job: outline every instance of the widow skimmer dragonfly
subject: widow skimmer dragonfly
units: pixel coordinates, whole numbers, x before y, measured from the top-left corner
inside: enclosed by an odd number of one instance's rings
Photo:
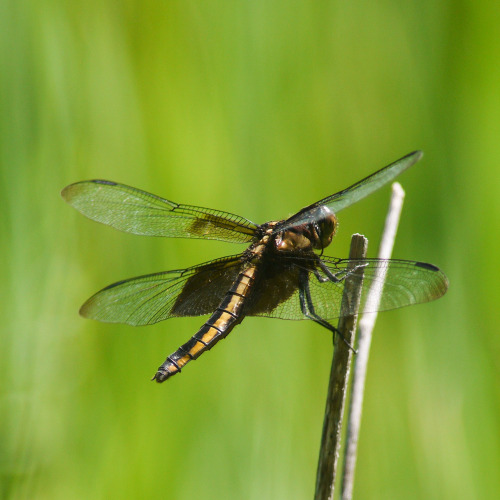
[[[415,151],[351,186],[306,207],[287,219],[257,225],[245,218],[221,211],[175,203],[132,187],[105,180],[88,180],[69,185],[61,193],[65,201],[89,218],[123,231],[141,235],[209,239],[250,244],[244,252],[184,269],[155,273],[119,281],[99,291],[84,303],[80,310],[82,316],[106,322],[124,323],[136,326],[152,324],[174,317],[211,315],[191,339],[171,354],[159,368],[153,379],[160,383],[179,372],[189,362],[211,348],[247,316],[262,316],[293,320],[309,319],[334,332],[339,333],[329,321],[340,316],[340,306],[346,277],[351,276],[363,279],[361,304],[365,311],[388,310],[437,299],[446,292],[448,285],[447,277],[434,265],[415,261],[371,259],[350,260],[323,256],[323,251],[331,242],[337,228],[336,213],[367,196],[388,183],[422,157],[422,152]],[[383,293],[380,302],[371,304],[367,292],[374,281],[380,280],[380,272],[384,275]]]

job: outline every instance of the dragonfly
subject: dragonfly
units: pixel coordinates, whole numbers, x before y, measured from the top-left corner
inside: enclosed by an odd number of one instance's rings
[[[347,279],[358,279],[361,287],[361,308],[366,312],[385,311],[434,300],[445,294],[449,284],[445,274],[432,264],[408,260],[367,258],[357,259],[328,257],[323,254],[337,232],[337,213],[364,198],[385,185],[420,160],[422,152],[416,150],[347,188],[306,207],[286,219],[271,221],[258,225],[245,218],[226,212],[173,202],[138,189],[107,180],[91,180],[74,183],[62,189],[62,198],[88,218],[125,232],[148,236],[218,240],[249,245],[242,253],[221,258],[183,269],[155,273],[118,281],[97,292],[82,305],[79,313],[84,317],[106,322],[134,325],[150,325],[173,317],[210,316],[190,339],[166,358],[152,378],[158,382],[164,382],[228,335],[246,316],[269,317],[290,320],[311,320],[335,334],[341,334],[331,321],[344,315],[357,313],[340,307]],[[368,292],[371,286],[378,283],[382,288],[381,299],[373,300]]]

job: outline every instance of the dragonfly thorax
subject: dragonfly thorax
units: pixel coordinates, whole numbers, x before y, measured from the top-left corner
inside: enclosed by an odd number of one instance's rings
[[[275,243],[277,250],[282,251],[309,251],[313,249],[322,250],[330,244],[336,231],[337,224],[337,220],[335,216],[327,207],[321,206],[315,210],[311,217],[311,222],[292,227],[281,232],[276,238]]]

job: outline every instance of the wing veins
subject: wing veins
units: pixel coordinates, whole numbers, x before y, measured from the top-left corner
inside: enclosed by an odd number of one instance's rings
[[[117,282],[103,289],[92,296],[82,306],[81,315],[103,321],[141,325],[152,324],[174,316],[191,316],[204,315],[213,312],[218,302],[228,290],[241,265],[241,254],[218,259],[185,269],[149,274]],[[184,302],[178,305],[181,296]]]
[[[81,181],[68,186],[62,191],[63,198],[88,218],[126,232],[142,235],[213,239],[232,242],[251,242],[257,230],[257,226],[249,220],[235,214],[189,205],[178,204],[132,187],[107,181],[94,181]]]

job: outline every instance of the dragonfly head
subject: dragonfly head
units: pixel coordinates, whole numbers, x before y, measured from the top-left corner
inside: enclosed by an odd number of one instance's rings
[[[275,241],[276,248],[280,251],[290,252],[303,251],[310,251],[311,249],[322,250],[330,244],[335,233],[337,225],[337,220],[335,216],[328,208],[321,206],[314,210],[303,223],[291,227],[279,233]]]
[[[313,214],[313,222],[311,222],[311,244],[314,249],[321,250],[327,247],[331,242],[336,232],[338,222],[336,217],[325,205],[317,208]]]

